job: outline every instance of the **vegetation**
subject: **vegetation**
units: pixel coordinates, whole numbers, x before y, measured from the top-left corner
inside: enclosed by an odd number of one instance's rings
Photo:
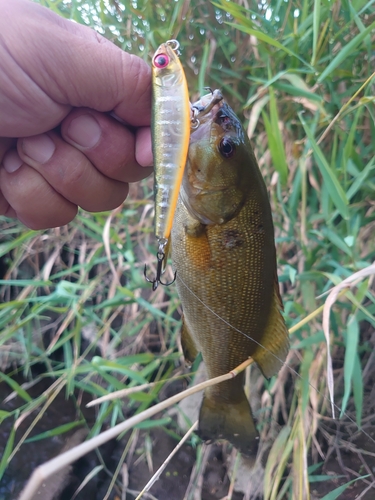
[[[204,86],[219,87],[246,126],[269,190],[274,216],[281,286],[287,324],[290,328],[309,318],[291,333],[291,353],[279,376],[267,382],[259,378],[253,390],[261,393],[261,402],[256,414],[267,459],[263,498],[267,499],[327,498],[352,498],[359,493],[363,499],[374,481],[375,423],[373,403],[375,302],[373,278],[364,278],[339,298],[331,313],[331,346],[338,421],[332,420],[327,390],[326,347],[320,307],[331,287],[375,261],[375,98],[374,47],[375,17],[374,0],[283,0],[248,2],[184,0],[150,2],[146,0],[39,0],[44,5],[69,18],[92,27],[123,48],[148,60],[160,42],[178,37],[192,100],[202,94]],[[180,327],[179,302],[174,287],[161,287],[153,294],[142,276],[145,261],[153,272],[154,256],[152,178],[133,186],[123,207],[111,213],[87,214],[82,211],[71,225],[43,232],[32,232],[13,220],[1,218],[0,255],[2,267],[0,318],[0,378],[17,396],[18,405],[0,411],[1,425],[12,422],[0,463],[0,478],[5,477],[17,448],[22,450],[31,428],[15,440],[15,431],[26,416],[46,412],[58,391],[86,401],[123,388],[158,381],[166,382],[128,396],[125,407],[121,399],[103,403],[89,426],[91,436],[166,397],[166,387],[175,392],[190,382],[181,376],[183,364],[177,341]],[[180,432],[167,413],[147,422],[148,427],[161,426],[178,439]],[[36,437],[41,439],[68,431],[86,418],[81,412],[79,418]],[[136,446],[152,457],[152,444],[147,430]],[[28,388],[47,379],[47,390],[32,398]],[[194,437],[198,468],[202,461],[202,444]],[[115,476],[114,491],[121,491],[121,479]]]

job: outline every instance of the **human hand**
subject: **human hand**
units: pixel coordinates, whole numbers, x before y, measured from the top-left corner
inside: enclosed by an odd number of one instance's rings
[[[75,217],[78,206],[92,212],[113,209],[120,205],[128,194],[128,182],[138,181],[151,173],[152,158],[150,137],[151,85],[150,68],[139,58],[124,52],[90,28],[71,22],[28,0],[0,0],[0,215],[16,217],[33,230],[65,225]],[[110,116],[110,112],[120,119],[123,123]]]

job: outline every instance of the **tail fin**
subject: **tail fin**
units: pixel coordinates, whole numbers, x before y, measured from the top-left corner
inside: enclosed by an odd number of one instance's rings
[[[214,398],[210,398],[209,395],[205,394],[200,410],[198,435],[204,440],[211,440],[224,439],[228,441],[243,454],[249,457],[255,457],[257,453],[259,438],[255,425],[249,403],[244,392],[243,395],[238,403],[234,404],[231,402],[227,404],[222,401],[217,402]]]

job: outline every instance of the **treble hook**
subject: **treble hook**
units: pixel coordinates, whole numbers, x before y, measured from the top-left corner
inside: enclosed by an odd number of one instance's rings
[[[144,276],[147,282],[148,282],[152,283],[152,287],[153,291],[155,291],[160,283],[164,286],[169,286],[175,282],[176,278],[177,271],[175,272],[173,280],[168,283],[164,283],[161,279],[163,262],[165,258],[165,256],[164,252],[158,251],[156,255],[157,257],[157,265],[156,276],[154,280],[149,279],[147,275],[147,267],[145,263],[144,272]]]

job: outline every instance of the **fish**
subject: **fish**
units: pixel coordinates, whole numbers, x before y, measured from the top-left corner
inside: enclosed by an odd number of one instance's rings
[[[158,241],[158,267],[156,279],[151,281],[155,290],[159,283],[166,284],[160,281],[160,277],[163,272],[169,248],[168,244],[187,156],[189,144],[191,117],[191,112],[188,88],[185,74],[178,55],[179,44],[177,40],[169,40],[158,47],[152,59],[152,146],[154,159],[155,201],[155,235]]]
[[[283,305],[279,290],[272,214],[266,187],[248,138],[238,118],[218,89],[192,104],[200,126],[191,132],[188,156],[171,233],[171,256],[173,265],[177,272],[176,285],[183,309],[181,343],[186,362],[192,363],[201,351],[209,378],[226,374],[251,356],[267,379],[273,376],[285,361],[289,348],[288,332],[282,313]],[[259,437],[248,400],[244,390],[244,372],[235,378],[205,389],[199,416],[198,434],[204,441],[228,440],[245,456],[254,457],[257,453]]]

